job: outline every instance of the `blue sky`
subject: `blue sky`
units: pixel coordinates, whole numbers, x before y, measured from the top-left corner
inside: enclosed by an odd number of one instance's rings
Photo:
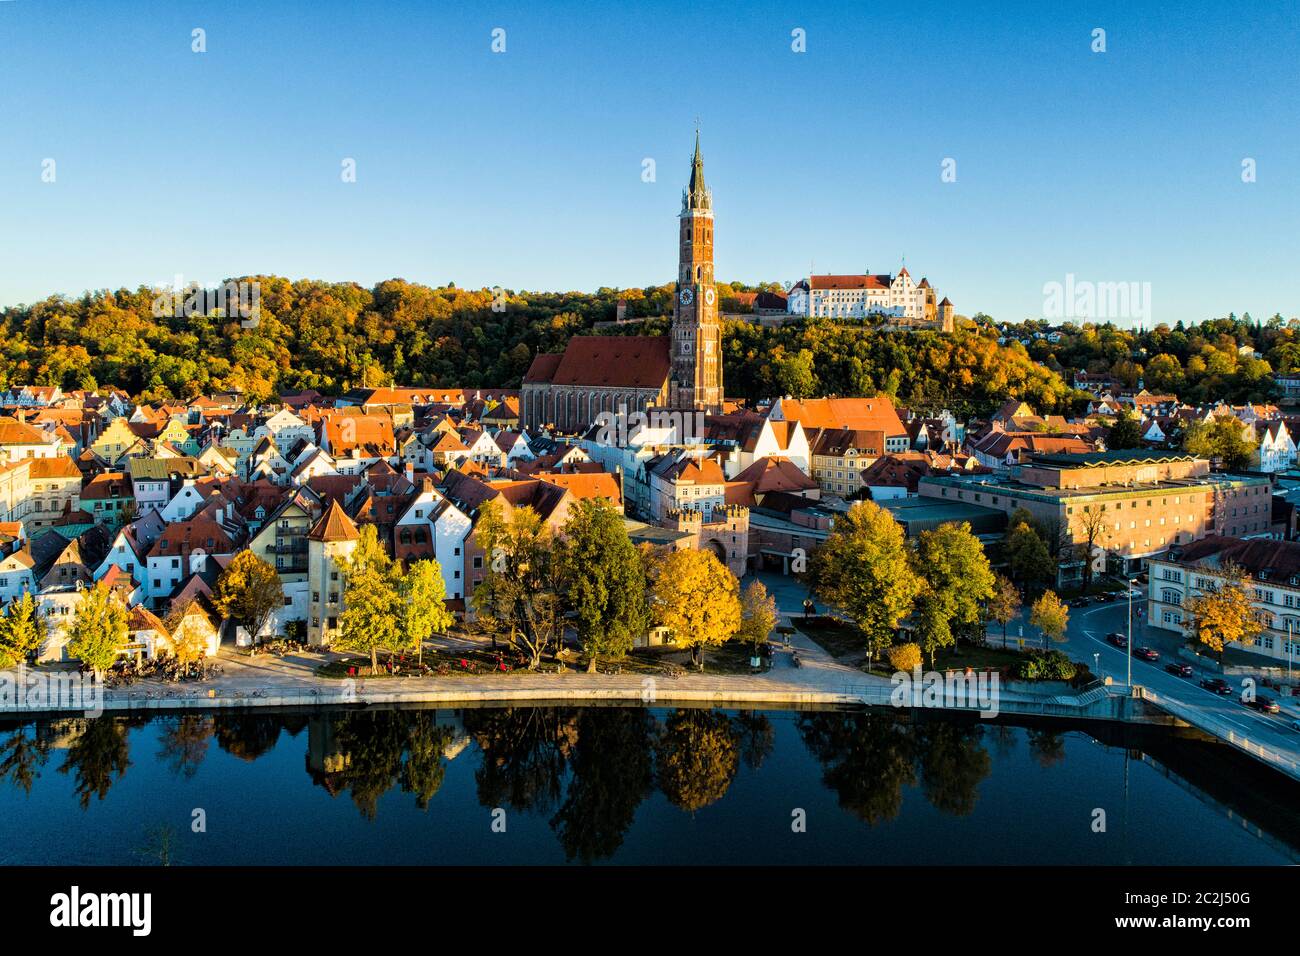
[[[675,220],[698,116],[715,204],[718,278],[789,281],[809,272],[896,271],[902,258],[965,312],[1016,320],[1042,312],[1044,283],[1066,280],[1150,282],[1154,321],[1198,320],[1232,311],[1300,316],[1300,115],[1300,9],[1295,4],[995,3],[485,3],[0,0],[0,306],[99,288],[266,273],[371,283],[394,276],[432,284],[562,290],[664,283],[675,275]],[[207,53],[190,52],[193,28],[207,30]],[[506,53],[491,53],[491,30],[506,29]],[[340,181],[342,159],[356,159],[357,182]],[[791,52],[792,29],[806,30],[807,53]],[[956,159],[957,182],[940,182],[943,159]],[[1106,53],[1090,51],[1094,27],[1106,29]],[[1257,161],[1257,182],[1241,182],[1244,157]],[[657,181],[642,182],[642,159],[656,160]],[[56,182],[40,181],[44,159],[56,160]]]

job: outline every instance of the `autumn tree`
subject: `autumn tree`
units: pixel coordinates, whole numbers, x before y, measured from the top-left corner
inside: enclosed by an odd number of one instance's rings
[[[1020,613],[1022,604],[1019,592],[1014,583],[1002,574],[996,574],[993,592],[986,604],[986,611],[991,620],[1001,625],[1005,647],[1007,637],[1007,624]]]
[[[1239,567],[1230,564],[1216,570],[1217,585],[1198,592],[1191,596],[1185,606],[1190,616],[1190,631],[1197,641],[1210,649],[1213,653],[1221,655],[1226,644],[1234,642],[1244,646],[1250,645],[1263,629],[1263,624],[1257,619],[1250,591],[1251,585]]]
[[[102,581],[82,592],[69,631],[68,654],[92,669],[98,679],[116,661],[119,651],[126,645],[128,632],[128,617],[126,608],[117,597]]]
[[[369,654],[372,673],[378,673],[378,653],[380,649],[393,649],[402,643],[401,633],[404,611],[399,585],[399,576],[392,560],[379,541],[374,524],[365,524],[360,529],[360,535],[353,551],[344,563],[344,610],[339,619],[339,632],[336,642],[339,648]]]
[[[1188,425],[1183,434],[1181,443],[1184,450],[1193,455],[1218,461],[1226,470],[1239,470],[1249,467],[1258,443],[1249,429],[1233,416],[1225,415],[1209,421],[1199,420]]]
[[[766,643],[777,619],[777,605],[774,597],[769,594],[761,581],[753,580],[743,591],[741,597],[741,625],[736,638],[752,645],[754,654],[758,654],[759,645]]]
[[[890,514],[870,500],[852,504],[848,512],[837,517],[831,534],[811,555],[808,574],[815,592],[824,600],[844,611],[867,637],[868,650],[877,654],[892,642],[900,622],[911,610],[922,584],[913,569],[902,529]]]
[[[1069,609],[1052,590],[1047,590],[1031,606],[1030,624],[1042,631],[1045,639],[1044,643],[1047,647],[1047,640],[1058,642],[1064,641],[1069,618]]]
[[[408,646],[416,648],[421,661],[424,644],[434,635],[446,631],[454,622],[454,616],[446,605],[446,587],[440,564],[434,559],[423,559],[412,563],[406,575],[401,579],[399,591],[403,606],[403,628]]]
[[[909,642],[891,646],[888,650],[887,654],[890,665],[897,671],[911,672],[922,664],[922,648],[916,643]]]
[[[183,665],[188,665],[205,657],[207,652],[207,635],[202,627],[198,625],[199,616],[189,614],[190,608],[194,602],[193,598],[182,606],[174,608],[169,615],[166,623],[171,635],[173,651],[178,662]]]
[[[250,550],[246,549],[237,553],[217,580],[213,595],[213,604],[224,619],[233,619],[245,627],[254,643],[259,642],[266,627],[272,616],[284,603],[283,587],[276,569]]]
[[[742,623],[738,581],[730,570],[709,550],[686,549],[672,552],[664,561],[653,584],[653,611],[660,624],[670,629],[676,641],[690,649],[692,662],[702,671],[704,666],[703,649],[707,646],[719,646],[736,634]]]
[[[35,601],[30,592],[24,591],[21,597],[9,604],[0,618],[0,668],[7,668],[25,662],[40,651],[46,639],[47,629],[44,617],[40,614]]]
[[[530,670],[538,667],[543,653],[552,646],[558,651],[561,647],[566,618],[561,574],[563,563],[559,556],[560,547],[539,515],[530,507],[513,508],[507,515],[499,501],[489,501],[481,510],[475,535],[487,558],[487,573],[473,595],[476,610],[508,629],[511,641],[520,645],[528,653]]]
[[[565,525],[561,558],[563,565],[562,574],[568,607],[572,608],[576,630],[588,659],[588,667],[593,671],[599,657],[622,658],[646,632],[649,622],[646,578],[640,555],[628,536],[621,514],[603,499],[584,499],[577,504]]]

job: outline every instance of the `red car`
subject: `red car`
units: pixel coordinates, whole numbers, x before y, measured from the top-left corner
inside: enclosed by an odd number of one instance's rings
[[[1143,646],[1134,649],[1133,655],[1143,660],[1150,662],[1155,662],[1159,660],[1159,653],[1150,647]]]

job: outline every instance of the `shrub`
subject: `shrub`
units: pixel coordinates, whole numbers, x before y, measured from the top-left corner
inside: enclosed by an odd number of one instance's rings
[[[1035,680],[1073,680],[1079,667],[1062,652],[1057,650],[1050,650],[1045,652],[1036,652],[1016,663],[1016,676],[1022,679]]]
[[[889,647],[887,654],[888,659],[892,667],[898,671],[910,672],[922,663],[921,649],[917,643],[905,643]]]

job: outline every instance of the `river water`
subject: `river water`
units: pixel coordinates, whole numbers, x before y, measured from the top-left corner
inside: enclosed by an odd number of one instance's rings
[[[628,864],[1278,864],[1300,861],[1300,808],[1295,787],[1220,746],[1147,728],[1007,724],[933,714],[648,709],[588,707],[249,712],[0,722],[0,862],[14,864]]]

